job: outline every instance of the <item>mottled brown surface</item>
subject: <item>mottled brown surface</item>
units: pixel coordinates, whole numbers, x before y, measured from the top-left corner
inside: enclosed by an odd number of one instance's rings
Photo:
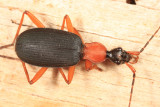
[[[94,0],[89,1],[73,0],[64,1],[52,0],[25,0],[21,1],[13,0],[0,0],[0,46],[7,44],[12,42],[18,25],[14,23],[19,23],[23,10],[29,10],[39,19],[40,19],[45,26],[60,29],[64,15],[68,14],[73,22],[73,26],[79,30],[85,42],[99,42],[105,45],[108,50],[120,46],[129,51],[139,51],[141,48],[160,25],[160,13],[159,8],[160,0],[152,1],[154,0],[137,0],[137,6],[126,4],[124,0],[100,0],[102,1]],[[84,61],[80,62],[76,67],[75,75],[71,84],[67,85],[60,74],[50,67],[40,80],[33,85],[29,85],[26,78],[20,61],[16,60],[11,60],[3,58],[0,58],[0,107],[10,107],[8,106],[16,107],[45,107],[54,106],[85,107],[83,106],[95,107],[99,106],[106,107],[127,107],[129,98],[132,78],[132,71],[124,65],[118,66],[108,61],[97,65],[103,69],[103,72],[99,72],[95,70],[88,72],[84,70]],[[158,33],[141,55],[138,63],[133,65],[137,71],[137,77],[136,79],[131,107],[159,107],[160,105],[159,99],[160,99],[160,43],[159,33]],[[17,57],[12,46],[11,48],[0,50],[0,55],[4,55],[11,56],[15,58]],[[26,17],[25,18],[24,25],[21,32],[34,26],[32,22]],[[28,65],[31,77],[38,71],[37,67]]]

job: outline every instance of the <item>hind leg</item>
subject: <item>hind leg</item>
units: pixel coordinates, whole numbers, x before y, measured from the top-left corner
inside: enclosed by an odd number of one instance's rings
[[[28,11],[24,11],[26,12],[23,12],[20,22],[20,23],[18,27],[17,31],[12,43],[5,45],[0,47],[0,49],[7,48],[14,45],[15,41],[19,34],[24,18],[25,13],[31,20],[38,28],[44,28],[44,26],[33,14]]]

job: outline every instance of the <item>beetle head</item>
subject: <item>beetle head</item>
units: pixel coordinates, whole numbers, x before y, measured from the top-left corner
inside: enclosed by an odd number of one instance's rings
[[[107,51],[107,58],[108,58],[113,62],[119,65],[120,64],[122,64],[126,62],[129,62],[132,57],[130,57],[132,56],[120,47],[117,48],[110,50],[112,51]]]

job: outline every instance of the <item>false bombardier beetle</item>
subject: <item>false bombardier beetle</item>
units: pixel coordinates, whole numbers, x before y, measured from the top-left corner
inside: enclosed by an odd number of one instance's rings
[[[28,82],[31,84],[35,83],[44,73],[47,69],[49,67],[57,67],[59,71],[64,79],[66,83],[70,84],[72,80],[74,74],[75,66],[80,60],[82,58],[86,60],[85,65],[87,70],[90,70],[94,68],[97,69],[101,70],[100,68],[95,65],[91,64],[94,63],[102,62],[105,60],[106,56],[106,48],[100,43],[95,42],[91,43],[84,43],[80,35],[77,30],[73,27],[70,19],[68,15],[64,17],[62,25],[61,30],[54,29],[50,28],[45,28],[43,24],[31,13],[29,11],[25,11],[22,15],[22,17],[19,25],[14,39],[12,43],[4,46],[1,46],[0,49],[6,48],[14,45],[15,42],[15,50],[17,55],[22,63]],[[23,22],[24,16],[25,15],[27,15],[31,20],[38,28],[30,29],[23,32],[19,35],[20,30]],[[42,67],[35,75],[31,81],[25,64],[26,63],[33,65]],[[63,72],[62,67],[69,67],[68,76],[68,80],[66,77]],[[67,26],[68,32],[63,30],[64,29],[65,21]]]
[[[68,15],[64,17],[62,25],[61,30],[54,29],[50,28],[45,28],[43,24],[32,14],[28,11],[25,11],[23,14],[14,39],[12,43],[7,45],[1,46],[0,49],[6,48],[14,45],[15,42],[15,50],[17,55],[22,63],[23,68],[28,81],[31,84],[35,83],[44,73],[47,69],[49,67],[57,67],[59,71],[64,79],[66,83],[70,84],[72,80],[74,74],[75,66],[80,60],[80,59],[84,59],[85,61],[85,69],[88,70],[94,69],[103,70],[97,66],[96,63],[104,62],[107,59],[111,60],[114,63],[118,65],[122,64],[126,64],[131,70],[133,73],[132,87],[131,88],[129,103],[129,107],[130,107],[131,103],[132,96],[134,83],[135,79],[135,74],[136,70],[134,68],[131,64],[133,64],[137,63],[140,54],[149,43],[158,31],[160,28],[160,26],[140,51],[126,51],[124,50],[120,47],[113,49],[109,52],[104,45],[100,43],[96,42],[88,43],[84,43],[81,36],[77,30],[73,27],[70,19]],[[27,15],[38,28],[30,29],[23,32],[19,35],[20,29],[22,25],[25,13]],[[31,64],[33,65],[42,67],[35,75],[31,81],[28,73],[25,63]],[[69,67],[68,74],[68,80],[66,77],[62,69],[62,67]],[[64,29],[65,21],[67,26],[68,32],[63,30]]]

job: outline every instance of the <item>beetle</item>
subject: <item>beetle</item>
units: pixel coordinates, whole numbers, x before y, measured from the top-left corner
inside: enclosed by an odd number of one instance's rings
[[[65,15],[63,21],[62,25],[61,30],[50,28],[45,28],[43,24],[31,13],[29,11],[25,11],[23,14],[14,39],[12,43],[7,45],[1,46],[0,49],[7,48],[14,45],[15,43],[15,50],[17,55],[22,63],[23,68],[28,81],[31,84],[35,83],[40,77],[44,74],[48,67],[57,67],[62,76],[67,84],[70,84],[72,80],[74,74],[75,66],[81,59],[85,60],[85,68],[86,70],[97,69],[101,71],[103,70],[97,66],[96,63],[104,62],[107,59],[118,65],[122,64],[126,64],[131,70],[133,72],[133,76],[131,89],[128,107],[130,107],[131,103],[132,96],[133,90],[136,74],[135,75],[136,70],[134,68],[131,64],[134,64],[138,62],[139,56],[140,54],[146,47],[156,34],[160,28],[160,26],[155,32],[140,51],[126,51],[121,48],[122,47],[115,48],[109,51],[106,48],[103,44],[96,42],[88,43],[84,43],[84,42],[81,36],[77,30],[73,27],[70,19],[68,15]],[[25,13],[38,28],[35,28],[27,30],[23,32],[19,35],[20,29],[22,25]],[[35,75],[31,81],[25,64],[26,63],[33,65],[42,67]],[[69,67],[68,74],[68,80],[66,77],[62,69],[62,67]],[[67,26],[68,32],[63,30],[64,29],[65,21]],[[5,57],[1,55],[1,57],[12,59],[11,57]]]
[[[80,60],[82,57],[86,60],[85,65],[87,70],[96,69],[100,70],[102,69],[97,66],[92,64],[93,63],[103,62],[105,60],[106,56],[106,50],[105,46],[100,43],[96,42],[90,43],[84,43],[78,31],[73,27],[70,19],[68,15],[65,15],[63,21],[62,25],[61,30],[50,28],[45,28],[43,24],[31,13],[29,11],[25,11],[22,15],[20,23],[17,30],[16,34],[12,43],[4,46],[1,46],[0,49],[7,48],[14,45],[15,43],[15,50],[17,55],[22,63],[28,82],[31,84],[35,83],[44,73],[47,69],[49,67],[57,67],[62,76],[67,84],[70,84],[72,80],[74,74],[75,66]],[[23,22],[24,16],[25,15],[27,15],[31,20],[38,28],[30,29],[25,31],[20,34],[19,33]],[[25,64],[26,63],[33,65],[42,67],[35,75],[31,81]],[[68,80],[66,77],[62,69],[62,67],[69,67],[68,74]],[[63,30],[64,29],[65,21],[67,26],[68,32]],[[94,51],[95,53],[92,52]]]

